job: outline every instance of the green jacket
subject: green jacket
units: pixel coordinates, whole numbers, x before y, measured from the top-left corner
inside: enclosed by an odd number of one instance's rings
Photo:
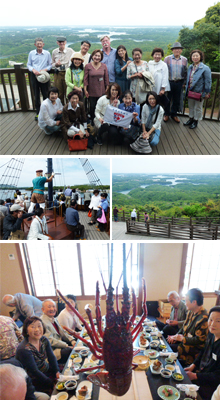
[[[74,78],[74,73],[72,73],[71,68],[68,68],[66,71],[65,76],[65,80],[67,87],[67,96],[76,86],[79,87],[84,87],[83,80],[84,82],[84,70],[81,71],[79,75],[80,80],[79,81],[79,86],[77,83],[75,79]]]

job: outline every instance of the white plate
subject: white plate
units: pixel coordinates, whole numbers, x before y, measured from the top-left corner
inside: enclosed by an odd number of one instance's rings
[[[95,367],[96,365],[96,363],[95,362],[92,362],[88,363],[84,363],[82,367],[82,369],[85,368],[91,367]],[[98,371],[98,367],[97,369],[95,369],[83,372],[87,375],[94,374]]]
[[[160,374],[161,370],[163,367],[162,365],[159,369],[160,370],[154,370],[153,368],[153,364],[151,364],[150,367],[152,374]]]
[[[144,351],[144,355],[148,356],[150,359],[155,359],[159,357],[159,352],[155,351],[157,350],[151,350],[153,349],[149,350],[150,349]],[[154,355],[149,355],[151,354],[148,354],[152,352],[154,352]]]
[[[143,345],[141,343],[139,339],[139,347],[141,348],[145,348],[149,347],[149,342],[146,338],[146,343],[147,344]]]
[[[85,381],[81,381],[78,386],[76,390],[76,396],[78,399],[78,393],[79,395],[78,391],[81,387],[86,386],[87,386],[88,390],[87,395],[86,393],[85,399],[87,400],[91,399],[92,391],[93,383],[87,380]]]

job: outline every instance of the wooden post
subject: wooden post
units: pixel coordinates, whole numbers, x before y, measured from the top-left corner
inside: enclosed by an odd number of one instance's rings
[[[171,229],[171,225],[172,224],[168,223],[168,237],[170,237]]]
[[[150,235],[150,224],[151,223],[147,222],[147,235]]]
[[[126,223],[127,232],[126,233],[130,232],[129,231],[129,220],[127,220]]]
[[[27,86],[25,76],[25,74],[23,70],[22,72],[23,64],[24,63],[14,64],[16,81],[17,84],[21,106],[22,111],[26,111],[25,112],[29,111],[30,106],[29,105],[29,101],[28,97]]]
[[[218,226],[216,226],[215,229],[215,240],[219,239],[218,238]]]
[[[122,220],[125,221],[125,213],[123,209],[123,215]]]
[[[193,240],[194,228],[194,227],[192,224],[190,227],[190,239]]]
[[[154,214],[154,223],[156,223],[156,214]]]
[[[140,217],[139,212],[138,210],[137,217],[138,223],[139,221],[139,215]]]
[[[190,227],[192,224],[192,217],[190,217]]]

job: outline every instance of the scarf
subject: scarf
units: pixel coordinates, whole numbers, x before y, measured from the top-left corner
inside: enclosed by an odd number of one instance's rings
[[[131,113],[135,112],[136,103],[134,102],[133,101],[131,105],[126,107],[124,103],[122,103],[122,109],[126,111]]]
[[[74,78],[76,82],[76,86],[79,87],[80,85],[80,74],[82,71],[82,69],[74,69],[72,70],[74,77]]]
[[[145,125],[147,130],[150,130],[152,128],[153,122],[152,124],[153,115],[156,114],[160,106],[159,105],[158,103],[153,109],[149,104],[148,107],[150,112],[146,123]]]

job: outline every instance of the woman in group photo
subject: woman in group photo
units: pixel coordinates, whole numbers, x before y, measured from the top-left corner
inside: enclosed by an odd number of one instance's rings
[[[43,101],[41,105],[39,114],[38,119],[38,124],[40,128],[44,131],[46,135],[50,135],[56,132],[61,130],[61,122],[63,106],[58,96],[59,96],[59,92],[57,87],[51,87],[48,92],[48,98]]]
[[[67,98],[69,94],[69,93],[73,91],[74,90],[78,92],[78,94],[80,101],[83,101],[84,94],[83,90],[84,84],[84,68],[83,66],[84,60],[81,54],[82,53],[74,53],[71,59],[71,63],[70,67],[66,70],[65,79],[65,80],[67,87]]]
[[[127,77],[127,69],[128,65],[134,60],[130,57],[128,57],[127,51],[125,47],[126,46],[121,45],[117,47],[115,65],[115,82],[118,83],[121,88],[121,92],[124,93],[125,91],[130,89],[130,81]]]

